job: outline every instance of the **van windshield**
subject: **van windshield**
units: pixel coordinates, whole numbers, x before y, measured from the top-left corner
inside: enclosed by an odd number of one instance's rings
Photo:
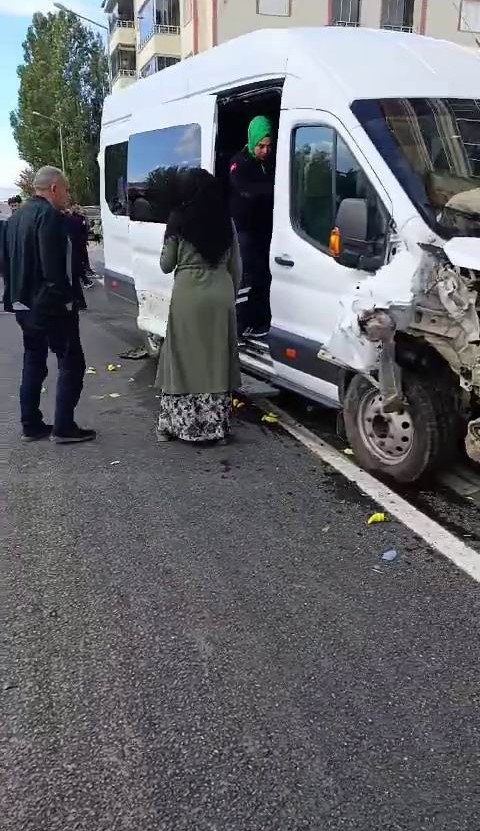
[[[462,236],[480,236],[480,100],[409,98],[398,99],[358,100],[353,103],[352,110],[410,198],[429,225],[443,237]]]

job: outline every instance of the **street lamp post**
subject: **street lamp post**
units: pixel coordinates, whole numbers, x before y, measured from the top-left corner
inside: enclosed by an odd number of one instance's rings
[[[37,111],[32,111],[32,114],[36,116],[57,124],[59,133],[59,138],[62,170],[65,175],[65,164],[64,151],[63,134],[63,130],[62,123],[57,119],[46,115]]]
[[[76,12],[67,7],[62,2],[54,2],[53,5],[60,11],[70,14],[95,26],[107,32],[107,51],[109,83],[109,92],[112,93],[112,69],[110,51],[110,31],[108,27],[90,18]]]

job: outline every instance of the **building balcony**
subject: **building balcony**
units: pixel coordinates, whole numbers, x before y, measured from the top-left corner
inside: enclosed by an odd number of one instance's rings
[[[117,19],[111,28],[110,39],[110,51],[111,53],[116,49],[123,46],[130,47],[136,47],[136,37],[135,24],[133,20],[123,20]]]
[[[158,55],[181,58],[181,42],[180,27],[172,26],[154,25],[147,35],[139,42],[138,51],[138,65],[144,66],[153,58]]]
[[[171,26],[154,24],[146,35],[139,41],[139,50],[142,50],[155,36],[178,38],[179,40],[181,30],[179,26]]]
[[[331,25],[337,27],[358,27],[360,26],[360,22],[358,20],[354,21],[339,20],[331,22]]]
[[[392,31],[408,33],[416,33],[417,31],[415,26],[400,25],[392,24],[384,24],[381,28],[385,30]]]
[[[117,92],[122,90],[129,86],[136,81],[137,77],[137,72],[134,70],[119,69],[121,70],[117,70],[112,79],[112,92]]]

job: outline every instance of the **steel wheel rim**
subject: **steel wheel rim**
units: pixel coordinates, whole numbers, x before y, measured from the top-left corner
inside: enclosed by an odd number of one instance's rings
[[[396,413],[383,413],[383,397],[379,391],[374,388],[364,396],[360,404],[357,416],[358,428],[364,444],[368,449],[370,453],[385,464],[393,466],[405,461],[411,452],[414,438],[414,425],[410,412],[406,409]]]

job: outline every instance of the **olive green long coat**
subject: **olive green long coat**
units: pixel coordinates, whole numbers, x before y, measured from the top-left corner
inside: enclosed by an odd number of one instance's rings
[[[166,338],[161,351],[157,381],[163,393],[177,395],[231,392],[240,387],[240,374],[237,341],[235,302],[242,271],[238,241],[235,234],[231,249],[216,268],[209,266],[191,244],[181,239],[169,238],[163,247],[160,262],[163,272],[168,274],[175,270],[175,277],[167,327]]]

